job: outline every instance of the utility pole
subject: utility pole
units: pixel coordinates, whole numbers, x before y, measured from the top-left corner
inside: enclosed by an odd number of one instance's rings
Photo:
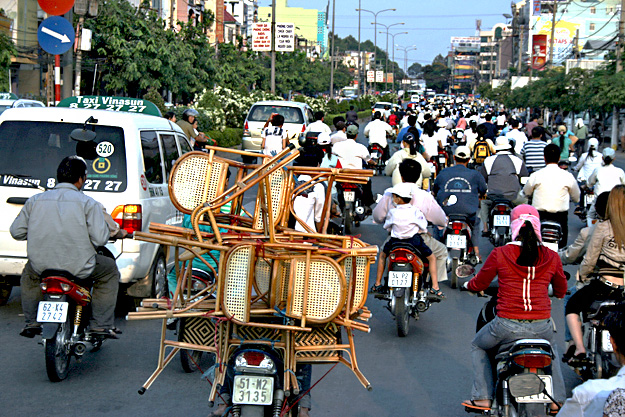
[[[173,31],[175,19],[174,18],[174,12],[175,8],[176,0],[170,0],[170,29],[172,29]]]
[[[524,26],[520,25],[519,49],[518,60],[518,75],[521,76],[522,70],[522,66],[523,46]]]
[[[358,90],[359,96],[364,83],[362,83],[362,66],[361,43],[361,31],[360,33],[361,27],[361,0],[359,0],[358,10]],[[365,94],[365,89],[362,89],[363,93],[361,94]]]
[[[276,18],[275,16],[276,12],[276,0],[272,0],[272,11],[271,34],[272,38],[271,45],[271,93],[275,94],[276,89],[275,82],[275,71],[276,59],[275,40]]]
[[[330,98],[333,99],[334,97],[334,75],[335,55],[334,57],[335,51],[335,7],[335,0],[333,0],[332,19],[332,31],[331,54],[331,63],[330,86]]]
[[[625,31],[625,0],[621,0],[621,10],[620,14],[618,39],[616,51],[616,73],[623,71],[622,59],[623,49],[623,39]],[[612,124],[611,145],[612,149],[616,149],[618,145],[619,131],[619,118],[620,110],[615,106],[613,106]]]
[[[549,68],[553,68],[554,42],[555,32],[556,21],[557,7],[557,1],[553,1],[552,12],[552,24],[550,41]]]

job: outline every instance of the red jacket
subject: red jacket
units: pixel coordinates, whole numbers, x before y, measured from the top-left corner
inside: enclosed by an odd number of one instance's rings
[[[564,298],[567,288],[567,281],[563,271],[561,261],[557,253],[543,246],[539,246],[539,258],[536,266],[532,267],[519,266],[516,261],[521,251],[520,245],[512,243],[504,246],[495,248],[488,257],[478,274],[466,284],[469,290],[476,292],[485,290],[497,275],[499,283],[497,313],[499,317],[511,319],[548,319],[551,315],[551,302],[548,295],[548,285],[552,284],[554,295],[558,298]]]

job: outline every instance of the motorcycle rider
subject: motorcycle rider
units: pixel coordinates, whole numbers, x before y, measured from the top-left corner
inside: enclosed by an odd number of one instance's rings
[[[559,248],[565,247],[568,240],[568,213],[571,200],[578,203],[580,196],[580,190],[576,180],[571,173],[560,168],[558,165],[560,158],[560,148],[554,144],[549,144],[544,149],[544,159],[547,165],[543,168],[531,174],[523,189],[523,191],[527,197],[533,196],[533,200],[532,205],[537,208],[540,215],[541,220],[549,220],[559,223],[562,229],[562,236],[559,244]]]
[[[552,285],[555,297],[562,298],[566,295],[567,281],[558,255],[541,244],[540,221],[537,209],[524,203],[513,209],[511,215],[512,243],[499,247],[495,247],[476,276],[462,286],[470,291],[477,292],[485,290],[497,275],[499,283],[497,313],[496,318],[481,328],[474,338],[471,349],[474,376],[472,399],[463,403],[466,408],[481,414],[490,409],[494,392],[493,374],[487,350],[524,338],[540,338],[548,340],[555,352],[557,348],[554,327],[551,317],[551,302],[548,295],[548,285]],[[561,404],[565,398],[565,387],[560,367],[554,363],[552,369],[554,398]],[[557,406],[552,403],[552,411]]]
[[[447,218],[444,212],[430,193],[422,189],[416,184],[421,175],[421,165],[416,161],[412,159],[405,159],[399,165],[399,170],[403,183],[411,184],[412,188],[412,197],[411,204],[417,207],[424,215],[428,222],[432,223],[435,228],[444,228],[447,224]],[[421,236],[425,243],[433,253],[436,258],[436,267],[438,280],[439,282],[447,280],[447,270],[446,263],[448,256],[447,247],[428,233],[422,233]],[[393,206],[392,193],[387,189],[381,198],[373,211],[373,219],[376,224],[384,224],[387,215],[389,211]]]
[[[475,231],[478,230],[479,220],[477,214],[479,210],[479,198],[486,193],[487,187],[484,177],[474,170],[467,168],[471,155],[470,151],[467,146],[459,146],[454,153],[454,158],[456,165],[443,169],[437,176],[432,189],[432,193],[447,215],[454,214],[461,214],[467,216],[467,222],[471,228],[471,238],[475,253],[479,261],[481,261],[478,244],[478,236]],[[457,196],[457,203],[446,207],[444,203],[451,194]]]
[[[21,275],[22,306],[26,324],[20,335],[31,338],[41,333],[41,325],[36,322],[38,304],[43,299],[40,287],[42,271],[49,269],[67,271],[77,278],[79,284],[82,280],[93,281],[91,333],[111,338],[118,338],[114,324],[114,315],[120,275],[114,260],[96,253],[96,248],[107,243],[110,236],[110,230],[105,219],[101,204],[80,192],[87,178],[87,166],[85,161],[77,156],[70,156],[63,159],[57,169],[57,185],[52,189],[29,198],[9,229],[12,237],[17,240],[27,240],[27,249],[28,261]]]
[[[520,155],[524,161],[530,173],[536,171],[545,167],[544,150],[547,144],[542,139],[544,132],[544,128],[540,126],[532,128],[530,140],[526,142],[521,150]]]
[[[511,202],[513,207],[528,202],[523,196],[519,196],[520,186],[520,177],[526,177],[530,175],[523,161],[519,158],[511,153],[512,148],[507,137],[501,136],[497,138],[495,146],[497,153],[485,159],[484,163],[478,169],[486,181],[488,188],[487,197],[481,201],[480,217],[483,223],[483,236],[488,234],[488,223],[490,210],[493,202],[498,199],[505,199]]]
[[[387,139],[388,136],[392,135],[393,129],[390,125],[381,119],[381,113],[377,110],[373,116],[372,121],[365,126],[364,133],[365,137],[369,138],[369,151],[374,143],[378,144],[383,149],[382,160],[385,161],[389,158],[389,149]]]
[[[622,169],[612,165],[615,158],[615,151],[611,148],[604,148],[602,152],[603,160],[603,166],[595,169],[588,179],[588,185],[594,187],[595,194],[598,195],[604,192],[609,191],[619,184],[625,185],[625,173]]]
[[[203,135],[199,135],[199,132],[194,129],[193,125],[199,113],[196,109],[189,108],[184,111],[182,115],[182,119],[177,121],[176,124],[178,124],[185,134],[195,149],[197,143],[197,147],[202,147],[208,143],[208,139]]]
[[[324,119],[325,115],[323,111],[318,111],[314,113],[315,121],[308,126],[304,132],[304,136],[310,132],[317,133],[325,132],[331,134],[332,132],[329,126],[324,123]]]

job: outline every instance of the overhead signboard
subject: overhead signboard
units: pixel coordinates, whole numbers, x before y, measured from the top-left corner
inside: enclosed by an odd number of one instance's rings
[[[293,23],[276,23],[276,36],[275,34],[276,50],[278,52],[294,52],[295,26]]]
[[[93,109],[146,114],[161,117],[161,112],[155,104],[147,100],[125,97],[95,96],[75,96],[66,98],[59,102],[58,107]]]
[[[46,19],[40,24],[37,35],[40,46],[47,52],[53,55],[60,55],[68,51],[72,46],[75,39],[75,32],[73,27],[67,19],[59,16],[53,16]]]
[[[371,70],[368,70],[366,74],[367,78],[367,82],[371,83],[375,81],[375,71]]]
[[[553,53],[553,58],[554,64],[558,64],[564,62],[564,60],[570,57],[573,50],[577,29],[579,31],[581,24],[574,22],[561,20],[557,20],[554,32]],[[551,44],[552,21],[552,17],[538,17],[533,25],[535,34],[545,35],[547,44]]]
[[[456,52],[472,53],[476,53],[480,52],[480,45],[481,41],[480,37],[451,37],[451,41],[452,49]]]
[[[42,10],[49,15],[55,16],[59,16],[64,14],[70,11],[74,5],[75,0],[38,0],[38,3]]]
[[[252,33],[252,50],[261,52],[266,51],[271,51],[272,36],[271,35],[271,24],[266,22],[258,22],[253,24]]]

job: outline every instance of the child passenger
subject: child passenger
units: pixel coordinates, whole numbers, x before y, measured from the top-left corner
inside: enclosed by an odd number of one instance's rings
[[[286,148],[288,136],[286,132],[283,128],[284,120],[284,116],[277,114],[272,114],[271,121],[272,126],[264,128],[261,133],[262,141],[261,147],[265,155],[273,156],[276,155]]]
[[[410,204],[412,197],[411,185],[407,183],[401,183],[394,186],[390,191],[393,196],[393,202],[395,207],[389,210],[383,227],[391,232],[391,237],[384,245],[378,261],[376,282],[370,291],[375,292],[379,292],[383,291],[381,283],[385,267],[386,259],[394,244],[398,242],[403,242],[412,245],[421,255],[427,259],[431,267],[429,272],[431,277],[432,285],[430,292],[432,296],[441,299],[445,297],[444,293],[440,290],[437,278],[436,259],[431,250],[424,242],[420,234],[427,232],[427,221],[423,213],[416,207]]]

